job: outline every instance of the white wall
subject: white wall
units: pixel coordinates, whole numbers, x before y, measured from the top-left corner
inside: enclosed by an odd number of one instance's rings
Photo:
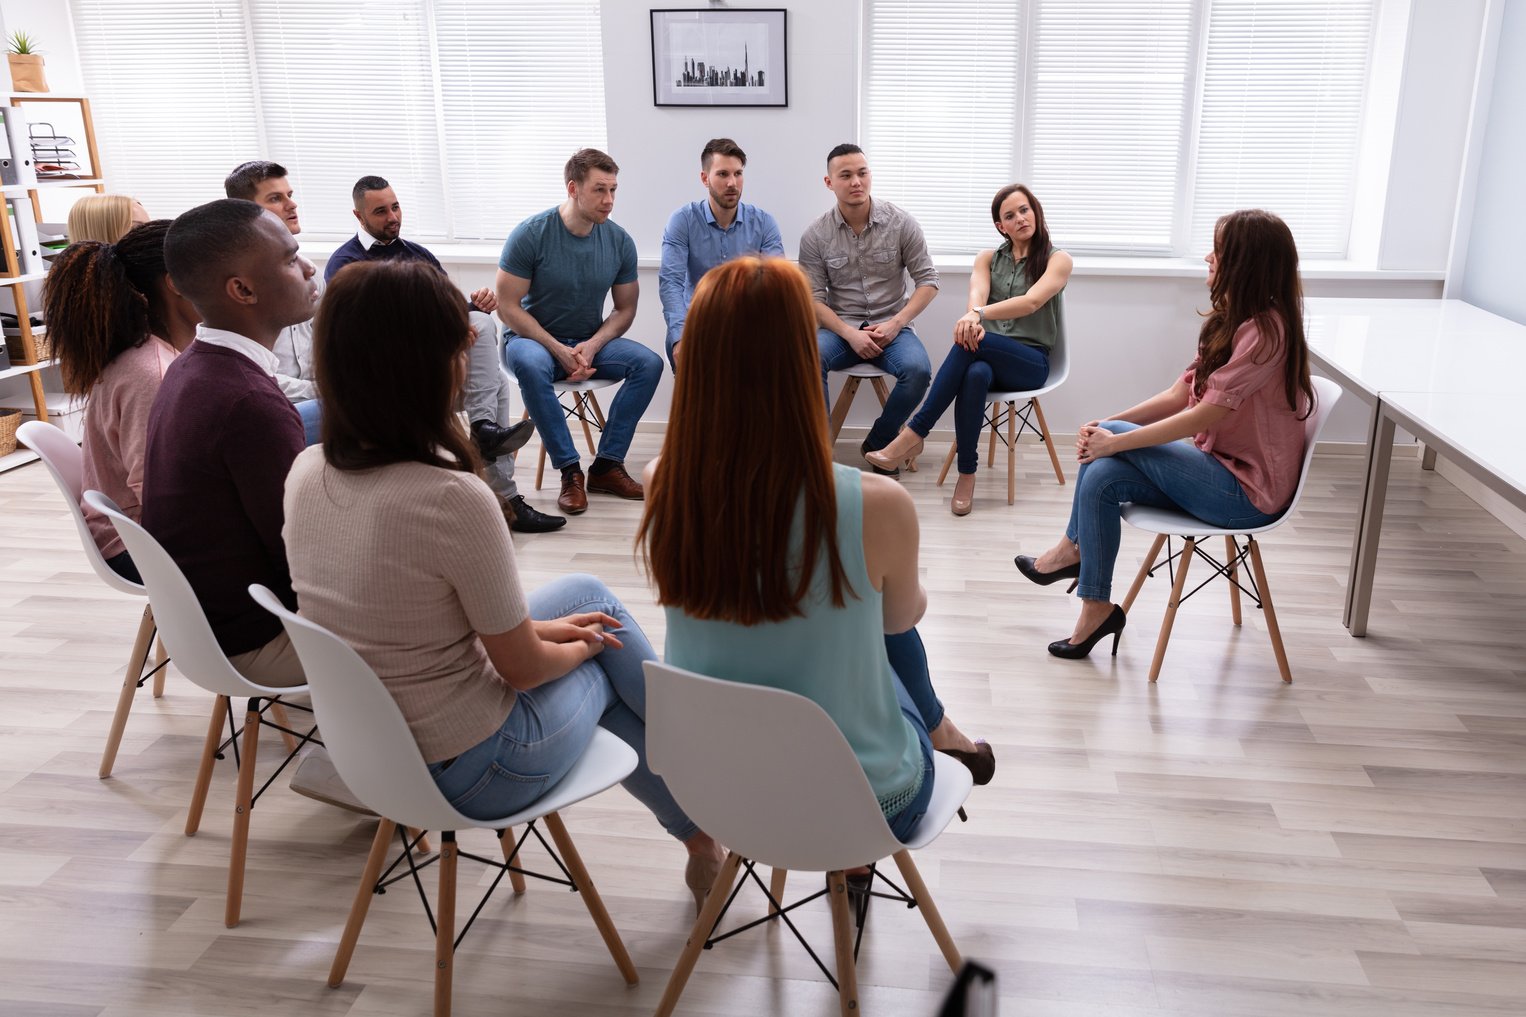
[[[1519,265],[1519,234],[1526,221],[1526,193],[1521,189],[1522,168],[1526,166],[1526,67],[1526,0],[1504,0],[1493,79],[1489,92],[1488,115],[1481,148],[1468,243],[1460,290],[1461,298],[1513,320],[1526,324],[1526,291]]]
[[[1464,160],[1475,74],[1481,48],[1486,0],[1410,0],[1410,19],[1377,266],[1383,269],[1446,269]]]

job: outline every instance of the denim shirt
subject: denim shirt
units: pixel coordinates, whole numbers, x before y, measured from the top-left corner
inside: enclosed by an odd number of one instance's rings
[[[907,303],[906,277],[909,273],[914,287],[938,286],[939,279],[920,226],[913,217],[889,202],[873,200],[868,223],[862,234],[855,234],[835,205],[805,230],[800,242],[799,263],[811,282],[814,300],[825,305],[851,325],[863,320],[880,321],[897,314]]]
[[[774,217],[755,206],[739,202],[732,225],[724,229],[717,223],[708,199],[685,204],[672,214],[663,234],[659,275],[659,290],[670,346],[680,338],[694,290],[702,276],[717,265],[740,255],[755,253],[780,256],[784,254],[780,232]]]

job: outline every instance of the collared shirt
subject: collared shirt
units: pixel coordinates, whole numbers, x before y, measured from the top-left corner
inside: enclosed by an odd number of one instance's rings
[[[252,339],[228,330],[213,328],[199,323],[196,333],[196,341],[226,348],[239,352],[259,366],[264,373],[274,378],[278,367],[278,360],[273,352]]]
[[[680,337],[694,290],[701,277],[712,268],[737,256],[754,253],[782,256],[784,251],[780,232],[774,217],[755,206],[739,202],[731,226],[721,228],[707,199],[683,205],[671,215],[663,236],[659,289],[670,344]]]
[[[360,245],[363,249],[368,250],[375,245],[388,246],[370,234],[362,227],[357,230],[357,239]],[[401,238],[394,238],[394,243]]]
[[[862,321],[880,322],[898,313],[908,301],[906,278],[909,274],[914,287],[938,287],[939,277],[928,251],[923,232],[915,219],[892,203],[871,199],[870,218],[863,232],[856,235],[835,206],[805,229],[800,242],[799,263],[811,282],[814,300],[824,304],[852,326]]]

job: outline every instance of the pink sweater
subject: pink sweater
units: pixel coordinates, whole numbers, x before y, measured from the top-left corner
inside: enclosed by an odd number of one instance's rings
[[[1265,513],[1278,513],[1292,501],[1301,471],[1305,445],[1303,400],[1296,414],[1287,403],[1283,380],[1286,351],[1281,334],[1263,338],[1252,319],[1245,321],[1235,333],[1231,358],[1208,377],[1201,398],[1192,390],[1197,362],[1195,358],[1180,378],[1189,388],[1188,408],[1202,401],[1233,410],[1210,429],[1194,436],[1195,447],[1216,457],[1240,482],[1252,504]]]
[[[118,355],[105,369],[92,391],[85,415],[83,443],[83,490],[102,490],[132,520],[140,519],[144,460],[149,413],[166,369],[178,353],[168,342],[151,335],[145,342]],[[89,527],[100,553],[108,559],[126,550],[110,520],[81,503]]]

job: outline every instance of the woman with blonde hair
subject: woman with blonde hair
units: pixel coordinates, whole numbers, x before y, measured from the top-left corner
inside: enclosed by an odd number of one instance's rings
[[[71,244],[84,241],[116,242],[135,226],[148,222],[150,218],[143,205],[134,198],[111,194],[92,194],[81,198],[71,207],[67,221],[67,237]]]
[[[989,745],[973,743],[957,729],[934,694],[916,625],[927,605],[917,572],[918,521],[911,497],[894,481],[833,463],[820,398],[820,372],[810,291],[803,272],[785,260],[741,257],[708,271],[697,289],[682,333],[685,367],[678,375],[663,453],[648,469],[647,499],[638,538],[667,619],[667,661],[715,678],[786,689],[813,699],[832,717],[854,750],[893,832],[904,839],[914,831],[932,795],[934,748],[952,753],[986,783],[995,767]]]

